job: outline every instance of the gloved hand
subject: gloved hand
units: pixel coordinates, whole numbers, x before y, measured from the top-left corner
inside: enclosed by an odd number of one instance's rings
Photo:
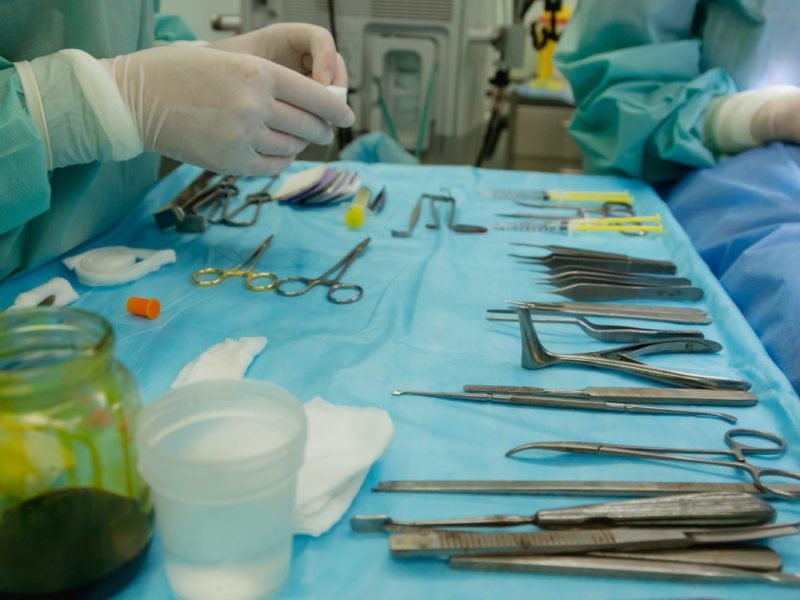
[[[300,73],[310,76],[313,80],[325,85],[335,85],[347,88],[348,78],[346,67],[342,58],[337,52],[333,38],[329,31],[321,27],[298,23],[284,23],[271,25],[245,34],[233,36],[208,44],[211,48],[254,55],[277,63]]]
[[[792,86],[771,86],[764,89],[739,93],[726,97],[715,99],[707,109],[704,122],[704,132],[707,146],[716,152],[723,154],[733,154],[760,145],[776,141],[800,143],[800,88]]]
[[[309,142],[325,144],[333,140],[330,125],[349,126],[355,120],[352,111],[321,84],[289,68],[257,56],[192,45],[175,45],[150,49],[100,61],[79,50],[65,50],[24,63],[16,63],[31,118],[41,132],[51,168],[109,159],[126,160],[147,149],[218,172],[245,175],[271,174],[282,170]],[[272,49],[274,57],[286,60],[289,54]],[[308,62],[303,51],[297,60],[301,67]],[[288,37],[283,37],[283,48],[290,47]]]
[[[133,53],[104,61],[110,70],[137,124],[145,149],[216,171],[237,175],[256,175],[280,172],[308,143],[329,144],[334,137],[328,122],[341,126],[350,126],[354,119],[353,112],[322,85],[288,68],[256,56],[197,46],[166,46]]]

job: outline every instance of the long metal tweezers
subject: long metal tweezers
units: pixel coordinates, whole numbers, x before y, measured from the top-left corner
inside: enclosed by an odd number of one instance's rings
[[[514,306],[525,307],[534,312],[543,314],[552,313],[587,316],[614,317],[681,323],[702,324],[708,324],[712,321],[704,310],[695,308],[673,307],[650,305],[611,304],[569,302],[540,302],[506,301]],[[516,314],[516,309],[490,309],[489,313]]]
[[[548,496],[552,495],[590,497],[596,496],[607,497],[642,497],[694,493],[717,492],[742,492],[765,495],[751,483],[683,482],[599,481],[553,480],[397,480],[380,482],[372,491],[379,492],[422,493],[496,495]],[[789,492],[800,493],[800,484],[776,484],[772,487]]]
[[[578,398],[565,398],[554,396],[521,395],[507,394],[463,392],[439,392],[408,390],[395,390],[391,393],[395,396],[408,395],[474,402],[483,402],[532,407],[613,412],[618,413],[715,418],[731,423],[737,423],[737,416],[722,412],[680,408],[673,408],[635,403],[607,402]]]
[[[800,529],[796,523],[722,529],[694,530],[680,529],[616,528],[550,531],[489,533],[466,531],[436,531],[394,534],[389,536],[389,544],[393,557],[417,557],[424,556],[447,557],[458,555],[532,555],[577,554],[602,550],[623,550],[628,551],[658,549],[674,549],[755,541],[800,534]]]
[[[617,558],[586,556],[453,556],[448,563],[450,567],[459,570],[580,575],[611,577],[701,581],[712,582],[746,582],[778,584],[800,586],[800,574],[758,571],[740,568],[667,561],[655,561],[648,558],[638,559],[635,554],[630,558]]]

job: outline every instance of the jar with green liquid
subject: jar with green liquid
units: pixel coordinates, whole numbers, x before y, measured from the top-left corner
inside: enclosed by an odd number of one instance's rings
[[[153,513],[149,490],[137,472],[132,430],[140,406],[136,386],[130,374],[114,357],[113,334],[109,323],[97,315],[74,309],[36,308],[0,313],[0,594],[50,594],[82,587],[108,576],[138,556],[148,545],[152,533]]]

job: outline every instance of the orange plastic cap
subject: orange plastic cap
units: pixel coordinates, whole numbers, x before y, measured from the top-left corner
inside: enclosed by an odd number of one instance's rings
[[[160,300],[137,297],[130,297],[127,301],[126,307],[131,314],[153,320],[158,317],[160,313]]]

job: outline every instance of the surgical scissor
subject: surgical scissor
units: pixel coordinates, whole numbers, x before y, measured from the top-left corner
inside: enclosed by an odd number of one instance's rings
[[[360,285],[349,283],[342,283],[341,279],[352,264],[364,250],[370,242],[372,238],[366,238],[355,247],[333,266],[315,279],[301,276],[293,276],[285,278],[279,281],[275,291],[282,296],[291,297],[303,295],[317,285],[323,285],[329,288],[326,295],[327,300],[335,304],[347,304],[357,302],[363,295],[364,290]],[[349,290],[353,292],[350,296],[336,298],[336,293],[341,290]],[[304,287],[291,290],[285,289],[287,284],[296,284]],[[337,272],[336,276],[331,279],[327,278]]]
[[[192,274],[191,281],[194,285],[201,287],[209,287],[218,285],[230,277],[245,277],[245,286],[249,291],[262,292],[268,291],[276,287],[278,283],[278,277],[272,272],[255,272],[255,267],[260,257],[275,237],[271,235],[263,241],[261,245],[246,258],[235,266],[229,269],[210,267],[201,269]],[[260,280],[269,280],[269,283],[262,284],[256,283]]]
[[[800,499],[800,491],[782,488],[764,481],[765,477],[800,480],[800,472],[768,467],[764,468],[755,466],[746,460],[748,455],[759,456],[782,456],[786,449],[785,440],[776,434],[761,430],[747,429],[732,429],[726,432],[724,439],[728,449],[704,449],[637,446],[580,442],[536,442],[524,444],[509,450],[505,455],[509,457],[524,451],[535,449],[587,454],[619,456],[695,463],[739,469],[747,472],[756,488],[771,495],[791,499]],[[736,440],[741,437],[758,439],[770,443],[763,446],[753,446]],[[730,457],[734,460],[721,460],[682,455],[714,455]]]

